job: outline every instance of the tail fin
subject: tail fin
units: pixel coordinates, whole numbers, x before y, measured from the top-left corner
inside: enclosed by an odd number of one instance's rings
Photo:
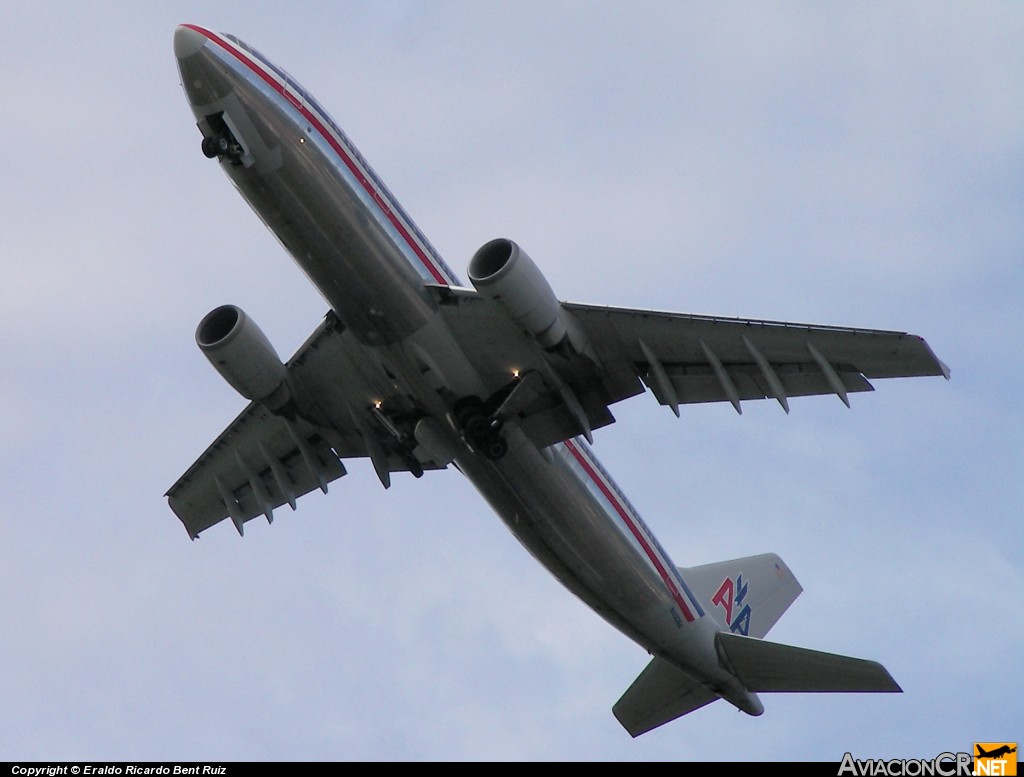
[[[755,637],[764,637],[801,592],[802,588],[782,559],[774,553],[760,555],[680,569],[682,575],[699,599],[722,619],[731,631]]]
[[[803,590],[780,557],[774,553],[749,557],[680,569],[681,573],[701,602],[718,613],[728,626],[740,633],[763,637]],[[613,707],[613,713],[630,734],[635,737],[710,703],[719,697],[666,661],[655,657]]]
[[[655,657],[613,707],[613,714],[633,738],[710,703],[719,697],[664,660]]]
[[[884,667],[877,662],[780,644],[722,632],[717,635],[716,642],[720,657],[724,654],[729,666],[748,689],[754,692],[886,692],[899,693],[903,691]]]
[[[689,568],[680,568],[680,572],[698,597],[725,622],[732,633],[720,632],[715,637],[715,647],[722,665],[731,671],[751,692],[902,692],[885,668],[876,662],[764,641],[763,637],[803,590],[783,561],[776,554],[765,554]],[[613,714],[632,736],[636,737],[716,700],[720,697],[665,660],[655,657],[613,707]]]

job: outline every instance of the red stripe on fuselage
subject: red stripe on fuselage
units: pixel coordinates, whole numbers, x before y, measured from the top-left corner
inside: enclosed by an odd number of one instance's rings
[[[683,615],[687,622],[693,622],[694,618],[689,607],[681,595],[670,574],[665,568],[654,548],[652,548],[646,537],[617,496],[585,458],[582,453],[571,440],[567,440],[563,443],[608,500],[622,519],[627,527],[639,543],[661,577],[676,603],[680,606]]]
[[[276,78],[265,70],[260,64],[212,32],[193,24],[183,24],[181,25],[202,35],[233,55],[293,105],[311,123],[334,150],[378,206],[416,255],[428,271],[439,284],[448,286],[449,282],[412,237],[385,200],[378,192],[366,175],[360,170],[359,166],[317,118],[306,108],[296,104],[296,100]]]

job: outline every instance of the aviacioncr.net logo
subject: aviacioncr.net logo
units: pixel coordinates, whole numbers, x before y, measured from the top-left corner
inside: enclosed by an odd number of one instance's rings
[[[947,752],[941,753],[933,759],[868,759],[862,760],[854,759],[850,752],[844,754],[837,777],[967,777],[972,774],[973,758],[971,754],[962,752],[958,753]]]
[[[1014,777],[1017,773],[1017,743],[1005,743],[981,742],[983,743],[974,743],[975,753],[975,762],[973,775],[995,775],[999,777]]]

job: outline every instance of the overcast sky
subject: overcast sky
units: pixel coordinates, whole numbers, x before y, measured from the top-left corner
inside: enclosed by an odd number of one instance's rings
[[[347,760],[352,759],[835,760],[842,757],[929,758],[983,741],[1024,740],[1021,666],[1024,265],[1024,7],[1019,3],[809,3],[415,2],[304,4],[13,2],[3,9],[0,268],[0,528],[0,760]],[[878,382],[874,394],[794,400],[789,417],[773,402],[686,408],[679,420],[647,395],[614,408],[620,422],[596,433],[596,452],[680,566],[775,550],[785,558],[806,590],[771,633],[773,640],[881,660],[906,691],[902,696],[766,695],[760,719],[719,702],[633,741],[610,711],[649,657],[566,591],[531,558],[456,471],[397,477],[385,493],[365,462],[349,462],[349,476],[239,536],[224,523],[192,542],[161,496],[245,404],[208,365],[192,340],[197,321],[219,303],[240,304],[288,356],[318,323],[327,306],[201,149],[171,53],[174,27],[184,21],[239,35],[296,76],[337,120],[453,268],[461,274],[476,247],[496,236],[514,237],[533,257],[564,300],[910,331],[925,336],[954,377]]]

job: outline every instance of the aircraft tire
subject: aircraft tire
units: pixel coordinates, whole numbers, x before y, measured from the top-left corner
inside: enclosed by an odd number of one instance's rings
[[[508,450],[508,444],[500,435],[493,434],[483,442],[482,448],[485,456],[491,460],[498,460],[505,456]]]

